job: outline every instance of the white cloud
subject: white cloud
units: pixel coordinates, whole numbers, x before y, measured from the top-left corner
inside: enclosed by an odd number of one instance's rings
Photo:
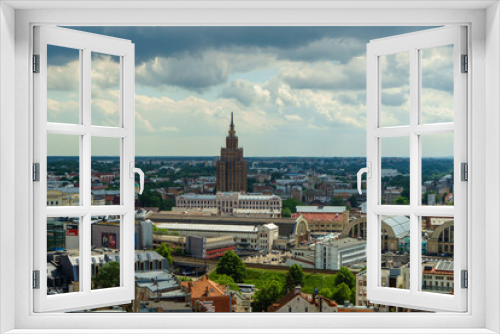
[[[162,126],[160,129],[163,131],[180,132],[180,129],[176,127],[168,126]]]
[[[298,115],[284,115],[285,119],[291,121],[303,121],[302,117],[301,117]]]

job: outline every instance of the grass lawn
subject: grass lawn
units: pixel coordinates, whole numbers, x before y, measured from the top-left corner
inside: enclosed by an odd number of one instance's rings
[[[284,287],[287,270],[265,269],[246,268],[246,275],[244,283],[254,285],[258,288],[263,282],[273,279],[279,280]],[[313,293],[316,286],[318,290],[327,287],[333,290],[335,275],[331,274],[330,275],[324,274],[304,274],[304,287],[301,288],[304,293]],[[209,275],[210,279],[215,279],[216,276],[215,271]]]

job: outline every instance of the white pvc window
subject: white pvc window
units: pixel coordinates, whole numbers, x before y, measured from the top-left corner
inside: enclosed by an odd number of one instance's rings
[[[34,54],[39,56],[39,72],[34,74],[34,162],[39,164],[39,182],[34,182],[34,270],[39,272],[39,288],[34,290],[34,312],[59,311],[69,311],[130,302],[134,297],[134,177],[133,173],[135,136],[134,105],[134,45],[130,41],[60,28],[40,26],[34,29]],[[119,185],[112,202],[99,192],[93,192],[92,168],[95,157],[103,154],[112,156],[116,160],[115,183]],[[60,189],[56,186],[63,182],[47,180],[47,156],[72,156],[74,171],[66,177],[78,180],[78,187]],[[49,275],[52,279],[54,267],[47,261],[61,261],[63,257],[72,263],[73,272],[67,273],[77,282],[61,290],[51,289]],[[98,286],[91,280],[103,262],[114,262],[119,264],[119,283],[111,286]],[[113,87],[114,102],[105,104],[106,117],[98,117],[99,95],[103,93],[92,84],[99,80],[107,80],[107,85]],[[60,48],[65,56],[72,57],[73,73],[59,72],[57,66],[48,66],[48,59],[55,48]],[[114,228],[112,233],[93,235],[93,217],[113,217],[108,224]],[[111,250],[107,259],[92,253],[94,238],[102,238],[101,242]],[[65,250],[68,256],[58,256],[54,250]],[[101,59],[110,60],[104,64]]]
[[[462,55],[466,55],[466,28],[454,26],[435,29],[370,41],[367,48],[367,159],[370,170],[367,180],[368,194],[367,222],[368,236],[368,299],[373,303],[428,310],[455,311],[466,311],[466,289],[461,288],[461,271],[466,269],[466,234],[467,182],[461,181],[461,164],[467,162],[467,128],[466,124],[467,90],[467,75],[462,68]],[[382,185],[384,157],[409,157],[409,198],[398,202],[393,196],[397,189],[388,189]],[[453,173],[435,184],[425,181],[423,171],[426,153],[435,149],[443,143],[448,143],[448,151],[453,158]],[[391,82],[407,82],[397,87],[407,99],[400,110],[391,110],[384,102],[391,94]],[[410,260],[408,265],[398,269],[399,278],[397,282],[388,263],[388,258],[397,259],[393,250],[404,255],[405,246]],[[432,86],[448,84],[451,98],[432,95]]]

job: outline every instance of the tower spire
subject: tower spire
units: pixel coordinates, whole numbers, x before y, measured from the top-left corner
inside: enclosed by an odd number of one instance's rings
[[[230,126],[233,127],[234,127],[233,118],[233,112],[231,112],[231,122]]]

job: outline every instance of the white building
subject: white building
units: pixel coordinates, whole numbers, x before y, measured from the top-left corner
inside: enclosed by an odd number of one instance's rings
[[[217,208],[219,213],[222,215],[231,215],[235,214],[235,209],[246,211],[244,215],[249,216],[251,212],[260,215],[266,215],[272,218],[277,218],[281,217],[281,198],[276,195],[250,194],[243,194],[235,192],[222,192],[215,195],[199,194],[189,194],[181,195],[176,197],[176,207],[183,208]]]
[[[331,239],[327,241],[318,243],[315,244],[315,265],[316,269],[321,269],[338,270],[343,266],[349,266],[357,263],[366,261],[366,241],[352,238],[343,238],[341,239]]]
[[[237,248],[246,249],[259,250],[263,249],[268,250],[272,249],[274,242],[278,239],[279,231],[278,227],[274,224],[252,225],[226,225],[204,224],[174,223],[157,223],[157,228],[166,229],[170,231],[177,231],[182,236],[214,237],[223,236],[233,236]]]

